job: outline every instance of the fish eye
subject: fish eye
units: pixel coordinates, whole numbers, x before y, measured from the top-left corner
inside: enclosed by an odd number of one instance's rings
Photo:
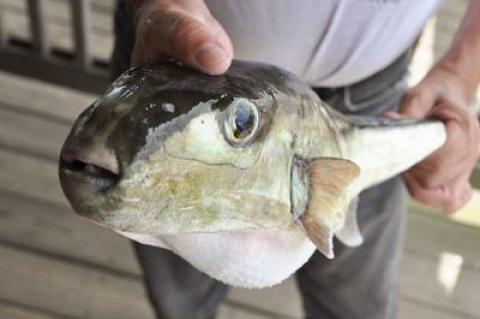
[[[254,136],[258,126],[258,110],[254,104],[244,99],[236,99],[228,110],[225,122],[225,133],[226,137],[230,143],[243,145],[249,141]]]

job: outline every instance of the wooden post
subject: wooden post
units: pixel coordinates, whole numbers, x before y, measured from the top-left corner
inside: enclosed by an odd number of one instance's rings
[[[43,13],[44,4],[44,0],[27,0],[29,17],[30,21],[30,28],[32,40],[32,43],[34,50],[44,57],[48,57],[49,53],[47,34],[45,21]]]
[[[71,12],[73,25],[74,47],[74,53],[76,56],[78,62],[86,69],[90,68],[92,60],[91,54],[89,37],[90,33],[90,0],[71,0]]]
[[[4,19],[4,12],[3,14],[4,8],[1,6],[3,5],[1,1],[0,4],[0,47],[2,47],[6,46],[7,40],[6,29]]]

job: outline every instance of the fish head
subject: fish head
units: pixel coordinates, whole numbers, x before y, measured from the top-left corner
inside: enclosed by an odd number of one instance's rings
[[[77,213],[113,230],[139,234],[154,235],[258,229],[289,226],[292,222],[289,199],[290,162],[293,156],[291,148],[293,136],[290,131],[292,118],[286,114],[291,111],[287,106],[300,90],[286,80],[289,74],[272,67],[259,64],[243,64],[237,60],[225,75],[214,77],[204,75],[173,63],[131,69],[115,81],[103,96],[94,102],[77,120],[62,149],[60,165],[60,178],[63,190]]]
[[[315,248],[293,220],[290,205],[290,185],[295,119],[299,109],[297,103],[312,93],[309,88],[293,76],[272,66],[234,61],[228,72],[221,76],[211,77],[171,63],[165,63],[154,66],[131,69],[118,78],[103,95],[79,116],[62,148],[59,172],[63,191],[77,213],[102,226],[106,227],[138,242],[170,249],[201,271],[228,284],[245,287],[262,287],[274,285],[285,279],[309,259]]]

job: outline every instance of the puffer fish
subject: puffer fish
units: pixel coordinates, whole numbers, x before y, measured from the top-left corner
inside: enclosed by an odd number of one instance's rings
[[[334,258],[333,237],[350,246],[361,245],[362,237],[356,219],[356,198],[362,190],[379,183],[409,168],[443,145],[446,138],[445,126],[437,121],[392,120],[349,116],[344,116],[321,101],[311,88],[294,75],[274,66],[235,60],[227,72],[220,76],[208,76],[175,63],[165,63],[130,69],[119,77],[108,90],[80,115],[66,140],[61,153],[59,173],[63,191],[77,213],[96,223],[139,242],[169,249],[209,276],[234,286],[257,288],[275,285],[290,276],[308,260],[316,249],[329,258]]]

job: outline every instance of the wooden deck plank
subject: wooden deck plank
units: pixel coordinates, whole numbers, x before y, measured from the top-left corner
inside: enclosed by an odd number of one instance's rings
[[[415,214],[410,214],[408,224],[408,234],[405,247],[407,253],[413,253],[428,256],[438,256],[442,253],[453,253],[462,256],[464,266],[475,270],[480,274],[480,256],[478,243],[480,243],[480,231],[478,228],[454,222],[446,217],[439,214],[438,215],[417,210]]]
[[[250,290],[252,289],[235,289],[230,292],[229,299],[244,304],[261,306],[261,309],[276,314],[283,314],[295,318],[301,318],[303,313],[299,294],[295,282],[293,278],[289,278],[281,285],[275,286],[272,288]],[[261,300],[261,304],[257,301]]]
[[[404,300],[401,300],[398,307],[398,318],[401,319],[464,319],[472,319],[471,317],[460,314],[453,312],[447,312],[438,308],[430,307],[413,302],[409,302]]]
[[[32,309],[32,307],[0,301],[0,318],[9,319],[78,319],[71,317],[68,318],[64,316],[36,309]]]
[[[0,102],[4,102],[5,105],[9,105],[16,108],[17,112],[25,114],[35,115],[36,114],[45,115],[53,119],[57,119],[57,122],[73,123],[73,120],[90,104],[94,101],[96,96],[57,85],[45,83],[37,80],[11,74],[11,73],[0,71]]]
[[[0,192],[0,242],[6,242],[25,247],[57,256],[62,256],[70,260],[99,266],[106,269],[110,269],[139,277],[140,273],[139,267],[134,257],[129,241],[110,231],[87,221],[76,214],[69,207],[54,205],[41,201],[36,201],[13,194]]]
[[[11,319],[76,319],[87,318],[85,317],[67,317],[62,315],[52,314],[47,311],[36,311],[20,306],[13,306],[9,304],[2,304],[0,301],[0,318]],[[222,304],[219,308],[216,319],[288,319],[291,317],[283,316],[267,316],[257,313],[253,310],[247,310],[240,308]],[[458,319],[456,318],[447,317],[450,319]]]
[[[33,158],[10,152],[0,148],[0,163],[2,163],[2,168],[0,171],[0,189],[16,193],[42,201],[46,201],[52,203],[63,206],[68,207],[68,203],[62,194],[57,175],[57,166],[54,162],[37,158]]]
[[[428,257],[405,254],[402,259],[400,269],[401,269],[400,280],[400,291],[401,295],[409,299],[417,300],[446,311],[466,315],[464,316],[480,318],[480,306],[478,294],[478,287],[480,287],[480,273],[464,268],[460,268],[460,274],[452,292],[446,292],[443,286],[439,282],[438,275],[439,259],[433,259]]]
[[[423,318],[426,319],[467,319],[465,316],[449,313],[442,312],[438,310],[424,307],[412,303],[400,302],[399,309],[399,319]],[[77,319],[73,317],[67,317],[42,311],[36,311],[20,306],[14,306],[0,302],[0,318],[17,319]],[[217,315],[217,319],[278,319],[278,317],[265,316],[251,311],[247,311],[241,308],[229,306],[230,305],[221,305]]]
[[[53,122],[43,118],[37,118],[17,113],[5,108],[0,101],[0,145],[16,149],[20,149],[31,152],[45,158],[49,158],[55,161],[58,159],[61,147],[70,130],[70,126]],[[34,139],[31,137],[40,137]]]
[[[0,295],[2,299],[28,305],[47,310],[70,317],[114,319],[125,318],[154,318],[147,304],[141,284],[136,280],[116,277],[106,272],[102,272],[41,256],[26,253],[0,244],[0,254],[2,258],[0,265]]]
[[[216,319],[272,319],[272,317],[266,316],[261,315],[253,312],[249,312],[238,308],[231,307],[227,305],[221,305],[219,308]]]
[[[17,319],[58,319],[62,318],[58,316],[53,316],[31,312],[27,310],[6,305],[1,305],[0,303],[0,318]]]

